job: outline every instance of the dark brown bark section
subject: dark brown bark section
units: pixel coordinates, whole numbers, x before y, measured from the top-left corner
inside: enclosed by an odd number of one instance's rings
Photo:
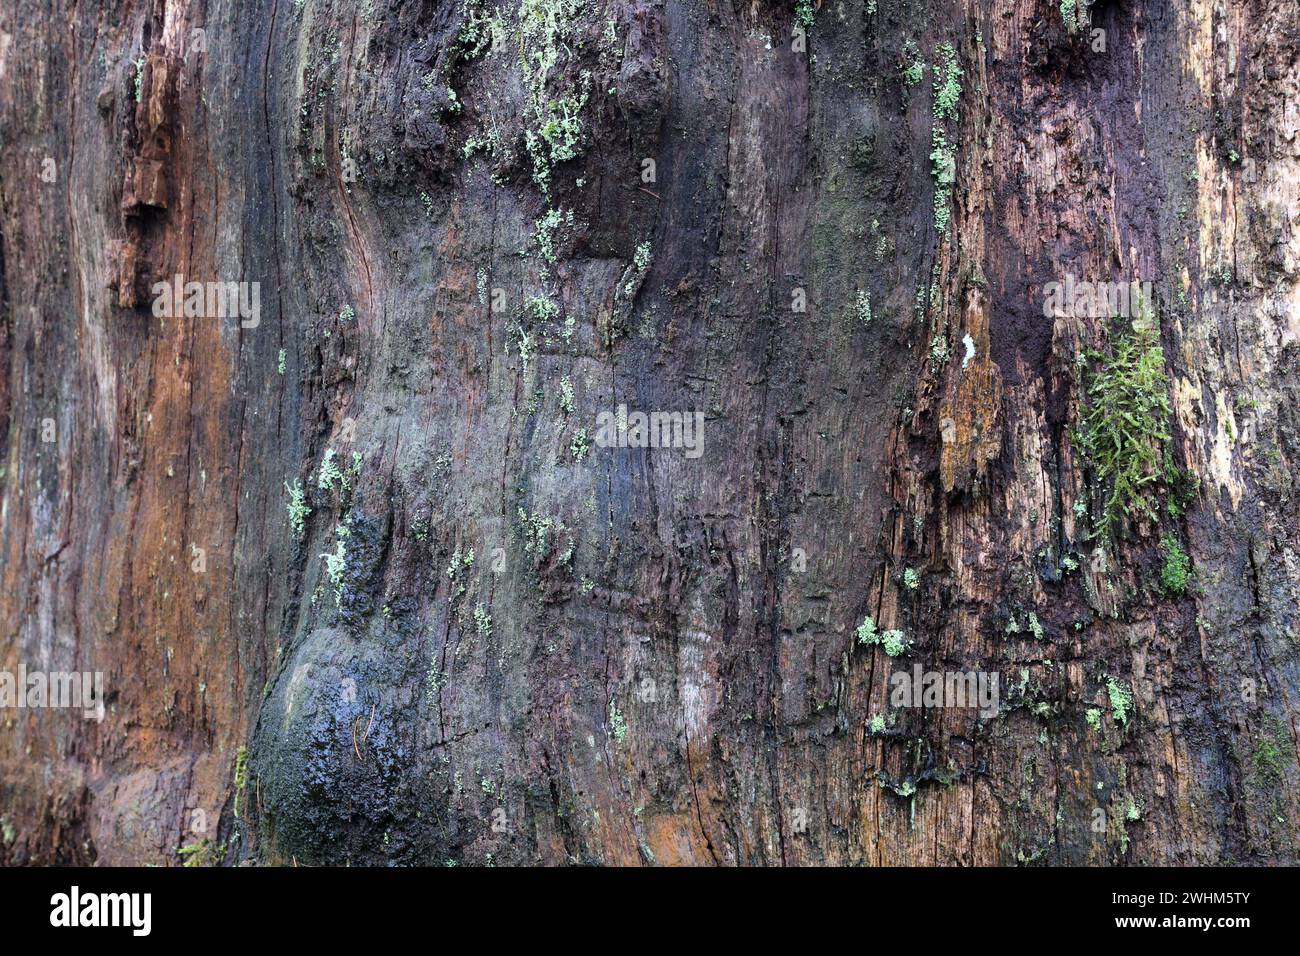
[[[228,862],[985,863],[1296,862],[1297,510],[1291,479],[1300,450],[1297,11],[1291,2],[1083,3],[1075,34],[1048,0],[823,3],[803,53],[791,49],[796,12],[786,3],[342,3],[19,3],[0,13],[0,667],[104,670],[110,706],[102,724],[57,711],[0,711],[0,862],[180,862],[175,850],[206,837]],[[1104,280],[1152,279],[1171,388],[1174,461],[1200,479],[1187,515],[1131,531],[1097,569],[1075,502],[1096,502],[1095,474],[1072,440],[1083,395],[1076,356],[1109,340],[1110,322],[1043,318],[1043,286],[1068,274]],[[573,447],[577,431],[616,406],[706,412],[705,454]],[[912,667],[999,672],[1003,713],[890,709],[889,674]],[[170,277],[260,283],[261,322],[156,317],[151,288]],[[956,150],[949,230],[935,229],[935,67],[947,42],[963,72],[955,115],[938,121]],[[583,95],[575,158],[550,164],[549,195],[539,188],[533,92],[545,103]],[[1160,592],[1158,536],[1170,532],[1191,552],[1198,589],[1182,598]],[[898,659],[853,638],[864,615],[906,632],[911,649]],[[311,509],[300,541],[287,520],[285,483],[301,481]],[[1107,677],[1134,693],[1128,727],[1111,719]],[[347,527],[337,600],[323,560]],[[526,15],[536,9],[564,13],[555,43]],[[326,450],[334,450],[344,480],[318,487]],[[536,232],[549,209],[562,212],[552,244]],[[928,67],[917,85],[903,75],[918,54]],[[556,55],[540,85],[526,65]]]

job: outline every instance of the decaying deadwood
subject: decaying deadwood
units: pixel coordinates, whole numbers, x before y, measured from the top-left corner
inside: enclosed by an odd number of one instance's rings
[[[0,671],[101,671],[104,719],[55,708],[0,707],[0,863],[1089,864],[1296,862],[1300,411],[1300,10],[1292,0],[740,0],[120,0],[7,0],[0,26]],[[605,447],[597,423],[620,408],[703,415],[698,456],[686,448]],[[893,703],[891,674],[996,673],[1001,697],[992,711]],[[1079,283],[1147,283],[1149,300],[1095,310]]]

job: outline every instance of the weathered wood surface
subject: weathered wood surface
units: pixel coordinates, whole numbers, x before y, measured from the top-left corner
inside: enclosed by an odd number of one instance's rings
[[[827,0],[814,14],[805,52],[791,50],[798,13],[787,3],[362,0],[52,3],[8,0],[0,25],[0,668],[102,670],[109,700],[102,723],[54,710],[0,710],[0,862],[179,863],[178,848],[202,846],[199,862],[861,864],[1297,862],[1296,717],[1300,524],[1293,476],[1300,460],[1300,11],[1291,0],[1082,2],[1071,34],[1056,0]],[[1173,460],[1200,480],[1188,512],[1134,532],[1098,560],[1075,502],[1095,503],[1094,478],[1072,439],[1084,397],[1077,356],[1108,341],[1105,319],[1043,318],[1044,285],[1067,276],[1151,281],[1171,387]],[[889,673],[915,665],[1002,674],[1002,713],[890,708]],[[595,417],[617,407],[705,412],[704,454],[595,447]],[[155,315],[153,284],[174,277],[260,284],[259,322]],[[1192,555],[1194,589],[1181,598],[1160,589],[1160,536],[1170,532]],[[934,128],[954,146],[948,230],[936,224]],[[853,636],[865,615],[911,641],[898,659]],[[955,108],[936,107],[946,43],[962,73]],[[299,539],[285,510],[296,481],[311,509]],[[1133,691],[1127,726],[1114,719],[1106,678]],[[337,600],[328,572],[340,523],[348,528]],[[319,487],[326,450],[334,450],[341,480]],[[543,125],[569,103],[578,125]]]

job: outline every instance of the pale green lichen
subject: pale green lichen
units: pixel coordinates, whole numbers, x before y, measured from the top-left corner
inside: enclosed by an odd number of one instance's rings
[[[902,630],[892,629],[882,632],[878,631],[875,621],[868,615],[856,629],[856,636],[859,644],[882,646],[888,656],[895,657],[902,655],[908,648],[905,634]]]
[[[530,296],[525,304],[525,312],[536,324],[545,324],[555,319],[559,313],[559,306],[548,299],[536,296]]]
[[[498,10],[489,15],[482,9],[482,0],[463,0],[462,7],[464,22],[457,38],[467,59],[474,59],[490,47],[501,45],[505,38],[505,24]]]
[[[542,218],[536,221],[535,226],[534,239],[537,245],[540,257],[548,264],[554,264],[558,261],[557,240],[557,231],[563,223],[573,223],[573,214],[571,210],[566,214],[557,209],[549,209]]]
[[[648,241],[639,244],[635,250],[632,264],[625,273],[620,290],[624,299],[628,301],[634,299],[648,273],[653,260],[651,245]]]
[[[474,613],[475,627],[477,632],[481,635],[486,637],[491,635],[492,631],[492,619],[490,614],[486,609],[484,605],[480,603],[476,607]]]
[[[549,534],[555,524],[553,520],[547,516],[535,513],[531,516],[521,507],[516,510],[523,531],[525,552],[529,554],[544,555],[549,551],[548,538]]]
[[[943,333],[936,333],[931,340],[929,349],[931,361],[936,367],[943,367],[948,363],[951,353],[948,342]]]
[[[1108,677],[1105,681],[1113,719],[1118,723],[1127,727],[1133,706],[1133,699],[1131,691],[1127,687],[1120,684],[1113,678]]]
[[[615,699],[611,696],[608,708],[608,721],[610,732],[616,743],[622,744],[625,740],[627,735],[627,725],[624,716],[617,707]]]
[[[333,487],[343,488],[343,475],[336,462],[337,455],[334,449],[326,449],[318,473],[318,488],[328,491]]]
[[[926,64],[915,41],[910,39],[905,42],[902,52],[904,63],[901,73],[905,88],[909,88],[921,82],[924,76]]]
[[[856,632],[857,639],[859,644],[873,644],[879,642],[879,637],[876,625],[873,618],[869,616],[864,618],[863,622],[857,627]]]
[[[858,291],[856,299],[855,313],[857,320],[860,325],[868,325],[872,320],[873,316],[870,295],[868,291]]]
[[[346,526],[340,525],[335,531],[336,543],[334,552],[321,554],[322,558],[325,562],[326,572],[331,584],[337,602],[341,600],[344,575],[346,571],[346,549],[345,540],[350,532]]]
[[[579,154],[582,129],[580,114],[589,97],[590,75],[586,70],[578,74],[577,88],[566,92],[548,91],[548,81],[573,75],[570,70],[556,70],[562,53],[568,53],[574,25],[582,10],[581,0],[523,0],[518,13],[520,59],[527,99],[526,108],[530,121],[524,131],[525,145],[533,164],[533,178],[543,193],[549,193],[552,171],[555,164],[574,158]]]
[[[1142,809],[1132,796],[1128,794],[1125,798],[1122,809],[1125,822],[1135,822],[1141,819]]]
[[[135,102],[140,103],[142,100],[143,89],[142,91],[144,69],[146,62],[146,56],[142,53],[134,62],[135,75],[134,76],[134,96]]]
[[[295,480],[292,486],[286,481],[285,486],[289,494],[289,501],[287,505],[288,516],[292,528],[296,537],[302,537],[305,529],[305,520],[313,510],[306,504],[304,491],[299,481]]]
[[[951,42],[947,42],[940,46],[938,51],[940,62],[936,64],[934,69],[935,87],[934,116],[940,120],[956,118],[956,110],[962,91],[960,79],[964,72],[958,64],[955,48]]]
[[[458,546],[453,553],[447,570],[447,574],[450,579],[454,581],[459,573],[469,569],[473,564],[475,560],[475,551],[472,547],[463,554]]]
[[[573,435],[570,445],[570,452],[576,462],[582,462],[589,452],[589,442],[586,430],[585,428],[578,428]]]
[[[534,337],[519,325],[513,329],[517,340],[516,345],[521,361],[521,373],[527,377],[531,364],[531,360],[536,350]]]
[[[894,630],[884,632],[880,637],[880,643],[884,648],[889,657],[898,657],[907,650],[907,638],[905,632]]]
[[[1060,0],[1059,6],[1062,19],[1069,33],[1073,34],[1077,32],[1079,26],[1078,15],[1077,0]]]
[[[947,233],[951,220],[951,207],[952,185],[955,179],[955,148],[949,143],[943,130],[936,126],[932,131],[932,150],[930,157],[932,164],[932,175],[935,181],[934,212],[934,222],[936,230],[941,233]]]

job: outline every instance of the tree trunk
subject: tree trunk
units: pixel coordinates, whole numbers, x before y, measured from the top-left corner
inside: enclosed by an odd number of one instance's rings
[[[1299,862],[1297,788],[1300,393],[1300,11],[1291,0],[828,0],[824,3],[532,0],[231,0],[77,3],[10,0],[0,18],[0,670],[103,672],[104,719],[56,708],[0,708],[0,863],[1198,864]],[[926,672],[969,674],[998,697],[986,708],[895,693]],[[639,412],[685,412],[672,447],[637,447]],[[1091,303],[1080,284],[1151,282],[1149,293]]]

